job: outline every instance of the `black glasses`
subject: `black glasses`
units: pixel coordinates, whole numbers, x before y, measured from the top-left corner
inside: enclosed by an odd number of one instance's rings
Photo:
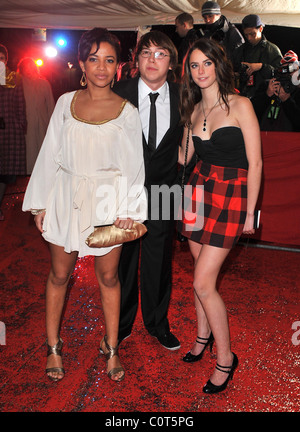
[[[169,55],[164,53],[165,52],[160,51],[156,51],[154,52],[150,50],[145,49],[141,51],[140,54],[143,58],[150,58],[153,53],[155,59],[161,60],[165,58],[166,57],[170,57]]]

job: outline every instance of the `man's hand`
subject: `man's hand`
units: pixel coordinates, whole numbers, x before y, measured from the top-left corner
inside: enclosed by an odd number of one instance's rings
[[[247,65],[248,68],[247,68],[246,72],[248,76],[252,75],[255,72],[259,71],[262,67],[263,64],[261,63],[253,63],[243,62],[241,63]]]

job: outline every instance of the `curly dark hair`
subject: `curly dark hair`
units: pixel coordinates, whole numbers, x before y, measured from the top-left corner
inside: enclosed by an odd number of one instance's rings
[[[183,124],[189,124],[191,121],[191,116],[194,110],[194,107],[202,98],[201,90],[197,84],[193,81],[190,70],[190,57],[192,52],[196,50],[200,50],[214,63],[216,71],[216,77],[219,87],[219,93],[229,112],[228,95],[237,93],[234,86],[234,73],[232,65],[228,59],[224,50],[216,41],[206,38],[201,38],[192,45],[185,59],[184,66],[184,78],[181,86],[180,99],[180,109],[181,119]]]
[[[116,51],[117,63],[121,62],[120,61],[121,51],[121,47],[119,39],[115,35],[111,33],[105,28],[93,28],[93,29],[85,32],[81,37],[78,46],[78,60],[85,62],[88,58],[93,44],[96,44],[96,49],[94,55],[98,50],[101,42],[106,42],[110,44]]]

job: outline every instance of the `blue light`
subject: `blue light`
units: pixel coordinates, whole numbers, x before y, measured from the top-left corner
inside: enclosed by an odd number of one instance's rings
[[[66,38],[65,40],[63,37],[58,37],[56,41],[57,45],[62,48],[66,46],[67,44]]]

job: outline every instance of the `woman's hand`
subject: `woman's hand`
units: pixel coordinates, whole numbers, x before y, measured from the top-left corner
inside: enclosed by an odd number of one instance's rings
[[[42,213],[37,214],[34,218],[35,223],[38,230],[42,233],[43,233],[43,224],[46,212],[47,211],[43,211]]]
[[[254,214],[248,214],[247,212],[247,214],[244,227],[243,230],[243,234],[253,234],[255,233],[255,229],[253,228],[254,224]]]
[[[134,221],[130,218],[124,219],[117,218],[115,222],[114,223],[115,226],[122,229],[131,229]]]

